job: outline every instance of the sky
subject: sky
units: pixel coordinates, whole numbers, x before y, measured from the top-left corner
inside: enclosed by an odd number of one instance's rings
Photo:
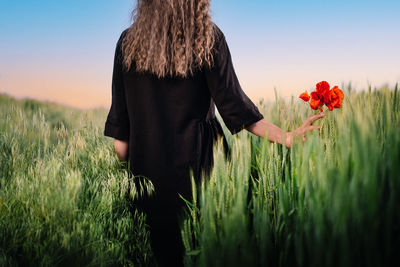
[[[313,1],[211,0],[212,18],[225,34],[239,81],[246,94],[256,103],[261,97],[268,101],[274,99],[274,87],[280,97],[287,99],[298,95],[305,90],[312,90],[317,82],[324,80],[339,87],[350,82],[358,90],[366,89],[369,85],[378,87],[387,84],[393,87],[400,79],[400,19],[398,15],[400,1],[390,0],[373,1],[367,0]],[[136,2],[132,0],[111,1],[107,0],[43,0],[39,1],[17,0],[0,0],[0,92],[20,98],[32,98],[60,103],[80,108],[110,107],[113,58],[116,43],[122,31],[131,25],[130,13]]]

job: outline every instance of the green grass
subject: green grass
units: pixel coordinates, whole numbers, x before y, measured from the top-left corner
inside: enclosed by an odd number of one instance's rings
[[[26,265],[35,266],[93,266],[146,264],[151,262],[151,252],[149,248],[148,235],[144,228],[143,215],[137,212],[131,216],[127,207],[127,197],[136,198],[137,192],[128,184],[132,179],[117,158],[112,148],[111,141],[102,136],[102,124],[104,124],[105,110],[82,111],[46,104],[31,100],[18,101],[6,96],[1,96],[0,101],[1,120],[0,125],[0,266]]]
[[[307,137],[307,143],[300,143],[289,150],[243,131],[231,142],[234,156],[231,163],[224,160],[220,144],[215,147],[215,167],[209,180],[198,185],[196,191],[198,197],[182,232],[187,250],[193,252],[185,258],[187,266],[387,266],[394,262],[399,263],[397,256],[400,246],[400,143],[400,128],[398,86],[393,91],[386,88],[357,93],[348,89],[345,93],[345,100],[341,109],[329,112],[321,122],[322,130]],[[264,117],[285,129],[294,129],[313,112],[308,105],[295,98],[289,103],[279,101],[264,108]]]
[[[341,109],[329,112],[321,122],[322,130],[307,136],[307,143],[300,142],[290,150],[244,131],[232,137],[224,127],[232,152],[232,161],[225,161],[221,142],[214,147],[215,167],[209,179],[193,186],[196,201],[187,207],[188,215],[182,228],[182,235],[187,252],[185,262],[187,266],[386,266],[395,261],[400,243],[400,184],[400,105],[398,89],[385,87],[356,93],[350,86],[345,91],[345,99]],[[102,135],[107,110],[103,109],[84,111],[32,100],[16,100],[6,95],[0,95],[0,266],[30,265],[35,266],[115,266],[150,266],[154,264],[143,214],[137,212],[131,215],[128,208],[128,199],[137,197],[137,190],[130,186],[132,179],[118,160],[112,146],[112,140]],[[258,103],[265,118],[287,130],[295,129],[313,112],[305,103],[296,98],[286,101],[278,99],[273,103]],[[143,185],[151,192],[151,184]]]

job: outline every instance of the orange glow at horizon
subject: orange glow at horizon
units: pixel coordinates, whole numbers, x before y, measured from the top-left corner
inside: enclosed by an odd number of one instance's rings
[[[23,66],[9,66],[8,70],[0,75],[0,91],[8,94],[17,98],[31,98],[54,102],[82,109],[99,108],[97,107],[110,108],[111,100],[112,63],[107,64],[109,65],[102,68],[97,64],[91,67],[90,65],[77,67],[65,66],[58,68],[46,64],[39,67],[27,64]],[[275,87],[279,97],[289,100],[291,96],[296,96],[301,92],[312,89],[316,83],[322,80],[326,80],[332,85],[341,85],[350,81],[356,89],[366,89],[368,81],[378,87],[386,83],[392,86],[400,80],[400,76],[396,74],[396,68],[387,69],[380,73],[372,71],[367,72],[374,73],[374,76],[368,75],[366,71],[357,71],[351,66],[344,67],[340,70],[327,68],[317,72],[313,69],[305,70],[300,68],[286,69],[269,69],[262,65],[239,63],[239,56],[235,62],[236,72],[243,90],[255,104],[262,98],[266,101],[275,100]],[[388,80],[388,76],[393,78]]]
[[[110,109],[111,101],[111,75],[108,77],[98,78],[91,80],[87,78],[69,76],[52,80],[45,77],[25,77],[21,80],[16,77],[8,77],[11,79],[4,79],[4,77],[0,77],[2,81],[0,85],[0,93],[5,93],[17,98],[30,98],[45,101],[53,102],[81,109],[102,108]],[[343,81],[335,79],[331,80],[323,78],[323,75],[317,75],[312,79],[302,79],[298,76],[291,79],[283,80],[276,86],[273,80],[267,84],[262,80],[256,80],[252,77],[244,73],[239,79],[242,87],[247,96],[255,103],[262,99],[266,101],[273,101],[275,97],[274,87],[277,91],[278,97],[288,100],[293,96],[295,97],[302,91],[312,89],[317,81],[326,80],[332,85],[342,86]],[[362,79],[359,79],[352,83],[358,89],[366,89],[366,83],[362,83]],[[380,86],[386,83],[393,87],[396,81],[377,80],[378,84],[372,84],[372,86]]]
[[[91,73],[82,74],[74,73],[71,71],[47,71],[40,73],[35,73],[29,72],[29,75],[24,74],[22,79],[19,75],[9,75],[1,77],[0,92],[5,93],[17,98],[30,98],[44,101],[48,101],[66,105],[77,108],[84,109],[103,107],[109,107],[111,104],[111,77],[102,76],[98,77],[95,75],[87,75]]]

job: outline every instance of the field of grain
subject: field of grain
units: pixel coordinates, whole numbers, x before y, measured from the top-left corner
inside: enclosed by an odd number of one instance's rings
[[[290,149],[271,143],[244,130],[233,136],[223,127],[232,148],[232,161],[225,161],[220,142],[214,149],[215,164],[210,179],[193,186],[196,201],[187,205],[188,214],[181,231],[187,253],[185,257],[185,266],[388,266],[397,262],[400,243],[400,107],[398,89],[385,87],[356,92],[349,86],[344,90],[345,98],[341,109],[326,112],[321,131],[307,136],[307,142],[298,144]],[[136,197],[138,189],[151,191],[151,184],[143,184],[143,189],[130,186],[132,180],[113,152],[112,139],[102,136],[107,110],[103,109],[84,111],[32,100],[17,100],[6,95],[0,96],[0,266],[150,266],[154,265],[143,215],[137,212],[133,215],[129,212],[128,199]],[[292,130],[313,113],[307,104],[296,97],[287,102],[278,98],[272,103],[257,102],[266,119],[287,130]]]

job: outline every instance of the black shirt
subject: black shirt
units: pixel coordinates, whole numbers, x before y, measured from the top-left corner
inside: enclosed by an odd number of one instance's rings
[[[191,194],[189,167],[193,168],[196,180],[200,177],[200,171],[205,170],[208,174],[213,164],[213,147],[215,140],[219,137],[223,138],[225,150],[229,155],[229,149],[221,126],[215,115],[215,104],[225,124],[231,134],[235,134],[263,118],[258,109],[242,90],[234,70],[229,49],[222,31],[217,27],[214,49],[214,64],[211,69],[205,67],[196,71],[193,75],[186,78],[169,77],[161,78],[149,73],[140,73],[135,71],[134,63],[129,72],[122,71],[121,41],[128,29],[123,31],[116,45],[112,81],[112,104],[105,124],[104,135],[129,142],[128,161],[131,172],[135,175],[148,177],[153,183],[155,190],[167,194],[175,194],[179,191],[182,195]]]

